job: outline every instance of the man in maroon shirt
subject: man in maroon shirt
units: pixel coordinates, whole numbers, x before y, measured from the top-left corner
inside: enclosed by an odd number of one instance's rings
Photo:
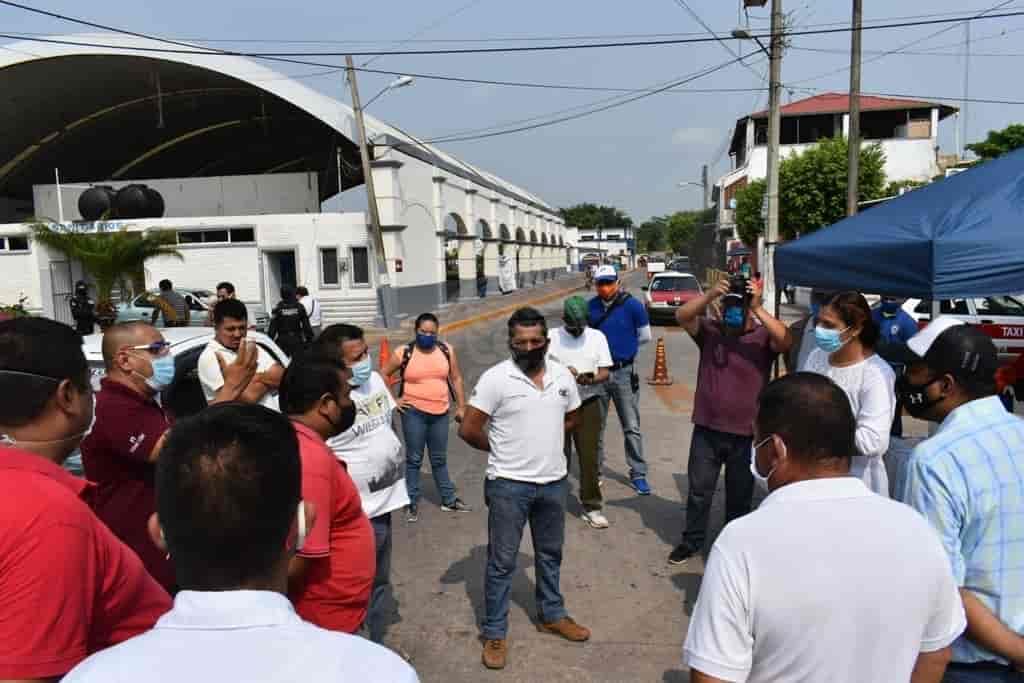
[[[721,281],[702,296],[687,303],[676,311],[677,320],[700,348],[700,356],[692,420],[694,424],[688,463],[688,491],[685,528],[681,542],[669,556],[669,564],[680,565],[703,549],[708,526],[710,510],[720,471],[724,465],[726,473],[726,523],[750,511],[753,491],[753,478],[750,471],[751,441],[758,397],[766,383],[775,357],[791,348],[792,336],[788,328],[763,308],[762,283],[739,278],[733,287],[728,279]],[[706,317],[708,306],[720,299],[721,319],[713,322]]]
[[[60,466],[93,427],[94,400],[80,335],[66,325],[44,318],[23,318],[0,322],[0,564],[0,681],[56,681],[87,656],[150,629],[171,604],[168,594],[148,575],[138,557],[119,541],[87,506],[94,486],[65,472]]]

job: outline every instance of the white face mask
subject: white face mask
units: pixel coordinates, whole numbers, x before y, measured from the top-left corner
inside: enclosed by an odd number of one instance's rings
[[[756,458],[757,450],[773,438],[769,436],[756,444],[752,444],[751,448],[750,469],[752,475],[755,481],[762,490],[766,492],[770,491],[769,481],[776,469],[774,465],[767,475],[761,475],[758,469]]]
[[[39,445],[64,442],[77,439],[79,443],[89,436],[93,430],[97,420],[96,413],[96,405],[97,401],[95,391],[90,394],[91,402],[91,417],[88,427],[81,433],[70,435],[61,439],[47,440],[17,440],[7,434],[0,434],[0,443],[11,446],[19,443],[26,444],[35,444]],[[32,374],[10,371],[3,371],[14,374]]]

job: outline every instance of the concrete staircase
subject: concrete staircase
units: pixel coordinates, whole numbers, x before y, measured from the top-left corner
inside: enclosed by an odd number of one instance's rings
[[[320,299],[322,310],[322,322],[324,327],[336,323],[348,323],[366,327],[373,326],[377,313],[377,298],[375,290],[368,290],[357,292],[351,292],[343,299],[332,299],[325,295]]]

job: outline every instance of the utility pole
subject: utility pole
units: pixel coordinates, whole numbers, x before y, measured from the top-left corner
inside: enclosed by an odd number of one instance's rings
[[[779,238],[779,157],[781,118],[780,110],[781,92],[781,64],[783,45],[783,23],[782,0],[772,0],[771,25],[769,95],[769,108],[767,168],[767,217],[763,248],[759,252],[763,257],[760,267],[764,284],[763,298],[770,314],[777,317],[778,311],[774,273],[774,251]]]
[[[709,169],[707,164],[702,166],[701,183],[702,191],[703,209],[705,213],[708,210],[709,206]]]
[[[965,148],[969,141],[969,133],[968,126],[969,120],[968,111],[971,47],[971,22],[969,21],[964,23],[965,29],[965,46],[964,67],[963,100],[961,108],[962,136],[962,143]]]
[[[853,0],[853,6],[851,40],[851,56],[849,102],[848,166],[847,216],[854,216],[858,211],[859,188],[860,117],[862,10],[862,0]]]
[[[370,231],[373,242],[378,274],[377,281],[378,302],[381,322],[384,328],[392,328],[397,322],[395,315],[396,311],[396,303],[395,294],[391,287],[385,255],[377,201],[374,187],[371,161],[368,148],[362,108],[359,97],[353,60],[351,56],[346,56],[346,71],[356,123],[357,134],[368,201],[370,224]]]

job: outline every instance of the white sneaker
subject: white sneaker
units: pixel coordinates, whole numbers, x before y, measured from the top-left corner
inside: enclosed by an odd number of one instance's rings
[[[609,527],[609,523],[607,519],[600,510],[596,510],[592,511],[584,511],[581,518],[588,523],[592,528],[599,529],[605,529]]]

